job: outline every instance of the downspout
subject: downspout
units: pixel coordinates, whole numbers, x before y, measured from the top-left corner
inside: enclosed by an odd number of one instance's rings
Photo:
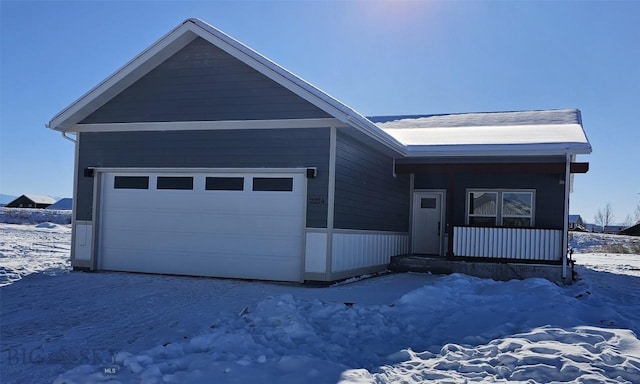
[[[570,181],[570,168],[571,158],[569,153],[566,153],[565,158],[565,173],[564,196],[564,213],[562,245],[562,278],[564,282],[567,277],[567,262],[568,240],[568,227],[569,205]]]
[[[64,138],[74,143],[75,145],[76,141],[76,140],[72,138],[67,136],[66,133],[68,132],[61,132],[63,138]]]
[[[76,140],[66,135],[68,133],[64,131],[61,132],[63,138],[72,142],[75,144],[76,142]],[[50,124],[44,124],[45,128],[50,129],[52,129],[51,128]]]

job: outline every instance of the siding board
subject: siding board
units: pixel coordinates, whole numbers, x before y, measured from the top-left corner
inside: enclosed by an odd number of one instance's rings
[[[80,133],[78,176],[78,195],[76,205],[76,219],[90,221],[92,218],[93,190],[93,177],[84,177],[84,168],[89,167],[138,167],[161,168],[169,167],[200,168],[269,168],[318,167],[318,177],[307,180],[307,196],[328,199],[329,128],[192,131]],[[307,227],[326,228],[327,210],[326,204],[307,204]]]
[[[201,38],[196,38],[182,49],[81,121],[80,124],[170,121],[198,121],[284,119],[307,118],[326,118],[331,116],[259,72]]]
[[[398,175],[393,178],[393,157],[378,149],[376,144],[367,142],[369,139],[352,130],[347,134],[339,129],[336,146],[336,179],[334,227],[342,229],[371,230],[407,232],[409,223],[409,175]]]

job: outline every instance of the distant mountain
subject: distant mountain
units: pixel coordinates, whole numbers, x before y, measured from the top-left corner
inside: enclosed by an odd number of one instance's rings
[[[16,199],[18,197],[16,196],[8,195],[4,194],[0,194],[0,205],[5,205],[10,202]]]

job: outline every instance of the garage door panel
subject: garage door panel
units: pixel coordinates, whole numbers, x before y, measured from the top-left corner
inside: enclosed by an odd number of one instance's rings
[[[157,174],[149,174],[149,189],[114,189],[115,174],[104,174],[101,201],[100,257],[99,264],[100,269],[141,272],[300,281],[302,272],[303,232],[304,228],[305,186],[306,181],[303,174],[242,174],[244,191],[205,190],[205,178],[216,174],[193,175],[193,190],[155,190]],[[293,191],[251,191],[252,177],[284,177],[293,179]]]
[[[109,257],[103,268],[108,270],[150,273],[172,274],[198,276],[223,277],[238,278],[238,270],[243,270],[248,262],[259,264],[270,263],[274,267],[269,269],[255,269],[244,271],[242,278],[269,280],[290,280],[291,276],[299,272],[300,265],[293,264],[287,259],[280,260],[263,257],[258,257],[248,260],[241,256],[210,252],[206,253],[183,252],[158,251],[150,255],[146,250],[127,250],[127,252],[116,252]],[[211,269],[211,259],[217,260],[217,268]]]
[[[274,220],[274,216],[260,215],[254,215],[243,220],[237,218],[238,214],[216,215],[210,215],[198,213],[177,213],[170,215],[165,214],[137,212],[133,213],[124,211],[125,212],[108,212],[104,217],[110,224],[109,229],[119,229],[129,231],[148,231],[149,226],[153,226],[155,232],[178,232],[185,228],[190,232],[200,232],[210,234],[232,234],[240,232],[244,234],[259,234],[292,236],[293,231],[299,231],[303,223],[299,216],[292,215],[288,216],[284,215],[278,216],[278,220]]]
[[[198,252],[204,250],[214,250],[220,253],[243,255],[261,255],[277,257],[292,257],[300,252],[296,245],[287,236],[270,236],[231,234],[214,234],[183,232],[164,232],[150,233],[146,231],[108,230],[103,232],[104,252],[108,253],[110,249],[118,249],[121,253],[127,249],[148,250],[150,254],[157,251],[181,251]],[[119,246],[118,242],[126,238],[125,247]]]

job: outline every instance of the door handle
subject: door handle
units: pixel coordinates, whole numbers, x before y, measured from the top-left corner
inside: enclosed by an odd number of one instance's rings
[[[437,235],[439,238],[441,231],[441,222],[438,222],[437,229]]]

